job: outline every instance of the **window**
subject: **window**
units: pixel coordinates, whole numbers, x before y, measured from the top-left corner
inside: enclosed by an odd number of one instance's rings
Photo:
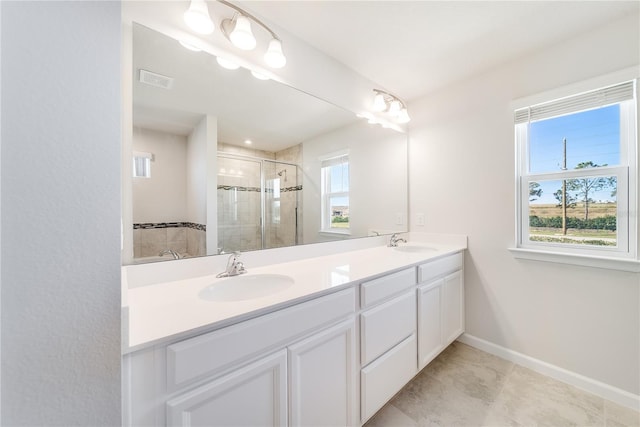
[[[150,170],[151,162],[153,155],[150,153],[134,152],[133,157],[133,177],[150,178]]]
[[[636,214],[637,186],[637,158],[635,81],[620,84],[516,110],[515,115],[515,133],[517,148],[517,181],[518,221],[517,240],[519,248],[583,255],[628,258],[636,258],[637,220]]]
[[[327,232],[348,233],[350,225],[349,218],[349,161],[347,152],[321,161],[322,217],[321,230]]]

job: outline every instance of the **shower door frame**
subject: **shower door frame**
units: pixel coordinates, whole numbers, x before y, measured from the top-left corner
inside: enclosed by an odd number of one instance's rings
[[[261,243],[260,248],[265,250],[266,238],[266,227],[265,223],[266,211],[266,196],[265,191],[266,187],[265,162],[276,163],[292,166],[296,168],[296,187],[298,184],[298,170],[300,167],[298,164],[285,161],[243,155],[218,151],[217,153],[217,157],[248,161],[260,164],[260,225]],[[294,245],[298,246],[298,195],[296,194],[296,199],[295,211],[296,209],[295,220]]]

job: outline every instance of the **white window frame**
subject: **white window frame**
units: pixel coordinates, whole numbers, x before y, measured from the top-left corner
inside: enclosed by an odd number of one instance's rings
[[[351,221],[349,227],[343,228],[331,227],[331,205],[330,201],[332,197],[339,197],[350,196],[349,191],[335,192],[330,191],[331,187],[329,171],[331,161],[335,159],[346,159],[346,163],[349,164],[349,152],[345,150],[333,153],[320,158],[321,186],[321,233],[351,235]],[[351,202],[349,197],[349,204]]]
[[[638,96],[638,79],[624,79],[617,82],[631,81],[633,85],[632,100],[606,102],[587,108],[577,108],[573,110],[569,107],[559,114],[551,113],[543,118],[550,118],[614,104],[621,104],[620,115],[620,165],[539,173],[529,173],[529,121],[522,121],[522,114],[532,115],[531,111],[549,106],[566,104],[579,96],[589,95],[619,85],[610,83],[591,86],[580,91],[566,92],[560,97],[548,97],[546,102],[540,102],[541,98],[537,97],[537,103],[515,105],[516,119],[515,130],[516,154],[516,247],[510,249],[516,258],[521,258],[593,266],[631,271],[640,271],[640,262],[638,256],[638,145],[637,134],[638,112],[637,102]],[[615,176],[617,180],[617,246],[613,247],[529,241],[529,182],[534,181],[558,180],[594,176]]]
[[[153,154],[151,153],[134,151],[133,154],[133,178],[151,178],[151,162],[153,159]]]

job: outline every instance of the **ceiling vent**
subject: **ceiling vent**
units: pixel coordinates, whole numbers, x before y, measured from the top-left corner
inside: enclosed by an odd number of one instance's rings
[[[147,84],[151,86],[163,88],[168,90],[172,88],[174,80],[174,78],[169,77],[141,69],[139,71],[139,82]]]

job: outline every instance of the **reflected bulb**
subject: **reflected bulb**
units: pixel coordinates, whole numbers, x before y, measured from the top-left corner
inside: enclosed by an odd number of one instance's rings
[[[374,111],[378,111],[379,112],[384,111],[387,107],[383,94],[379,93],[375,95],[372,107]]]

